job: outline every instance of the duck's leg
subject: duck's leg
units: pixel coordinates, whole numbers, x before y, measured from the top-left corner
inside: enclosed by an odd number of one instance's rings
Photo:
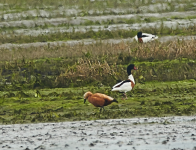
[[[102,108],[104,112],[105,110],[103,105],[100,109],[100,114],[102,110]]]
[[[126,92],[124,93],[125,99],[127,99],[127,97]]]
[[[125,96],[126,97],[124,92],[123,94],[122,92],[122,100],[125,100]]]

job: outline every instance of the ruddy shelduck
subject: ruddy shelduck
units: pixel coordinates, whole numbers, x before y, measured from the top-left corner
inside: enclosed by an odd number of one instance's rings
[[[98,93],[96,93],[94,94],[89,91],[88,93],[87,91],[84,95],[84,104],[86,101],[87,100],[96,107],[100,107],[100,113],[102,109],[105,110],[104,107],[105,106],[106,106],[114,102],[118,103],[119,102],[115,99],[111,97],[104,94]]]

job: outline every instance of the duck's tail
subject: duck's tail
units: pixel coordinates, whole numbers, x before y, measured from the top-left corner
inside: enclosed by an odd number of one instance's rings
[[[114,102],[118,103],[119,102],[115,99],[113,99],[112,102]]]

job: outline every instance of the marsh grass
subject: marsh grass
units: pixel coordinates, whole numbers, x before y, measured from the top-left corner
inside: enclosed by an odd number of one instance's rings
[[[4,124],[69,121],[78,120],[113,119],[114,118],[127,118],[139,116],[195,115],[196,109],[196,98],[195,88],[196,82],[195,43],[194,39],[186,41],[173,41],[162,43],[156,41],[152,43],[143,44],[123,42],[117,44],[103,43],[100,39],[123,38],[134,37],[138,31],[132,30],[121,30],[109,31],[101,30],[97,32],[90,30],[85,33],[79,32],[59,32],[52,34],[41,35],[35,36],[15,35],[13,31],[19,27],[5,27],[0,30],[5,30],[10,34],[0,34],[0,43],[27,43],[38,42],[65,41],[75,39],[83,39],[90,38],[97,39],[97,42],[89,45],[82,44],[71,46],[63,44],[52,45],[48,42],[47,46],[39,47],[4,49],[0,49],[0,123]],[[59,1],[45,0],[39,1],[25,0],[4,0],[2,5],[0,5],[0,10],[9,13],[16,13],[36,9],[38,13],[41,10],[46,10],[51,15],[45,16],[38,14],[36,17],[26,16],[26,19],[35,20],[43,17],[51,19],[55,17],[72,17],[96,15],[117,14],[149,12],[158,12],[185,11],[194,8],[193,1],[186,2],[177,0],[170,2],[157,1],[154,3],[151,1],[138,1],[134,0],[126,1],[90,1],[82,0],[77,2],[68,0]],[[121,100],[122,96],[116,92],[111,92],[111,87],[121,80],[127,79],[126,68],[129,63],[134,63],[139,69],[133,73],[136,83],[134,90],[128,93],[128,100],[125,101]],[[84,104],[83,95],[86,91],[103,93],[111,96],[119,100],[119,104],[113,104],[106,107],[105,113],[99,113],[99,109],[94,107],[89,103]],[[142,31],[160,35],[194,35],[196,30],[195,25],[187,28],[167,28],[162,25],[160,28],[143,28]],[[105,26],[118,23],[153,22],[157,19],[153,17],[139,19],[137,17],[133,19],[109,20],[103,23]],[[54,10],[63,9],[80,9],[77,13],[69,15],[64,12],[61,14],[52,15]],[[38,29],[40,28],[47,29],[53,25],[45,24],[41,26],[37,24],[33,28]],[[99,22],[94,22],[87,20],[83,25],[102,24]],[[158,6],[166,4],[169,8],[158,10]],[[71,27],[71,24],[60,24],[59,26]],[[176,3],[186,4],[176,8]],[[188,16],[188,19],[194,19],[194,16]],[[27,28],[23,24],[20,28]],[[182,19],[174,16],[173,19]],[[163,21],[168,19],[162,18]],[[89,13],[92,9],[93,13]]]
[[[8,49],[0,49],[1,54],[0,56],[1,64],[8,63],[12,63],[12,65],[23,60],[30,61],[32,60],[37,61],[53,61],[62,59],[68,62],[73,62],[78,60],[81,58],[85,58],[102,61],[106,60],[109,64],[114,62],[118,63],[128,64],[132,57],[141,61],[152,60],[150,61],[157,60],[164,60],[169,59],[169,60],[181,58],[195,59],[195,38],[190,40],[184,40],[170,41],[165,43],[155,42],[143,44],[124,42],[123,41],[117,44],[101,42],[103,41],[97,39],[96,43],[88,45],[80,44],[72,46],[63,44],[59,44],[54,46],[49,43],[47,46],[39,47],[31,47],[27,49],[25,48],[18,48],[10,50]]]
[[[179,115],[194,115],[196,110],[195,85],[196,74],[195,65],[194,54],[194,40],[190,41],[181,41],[165,43],[161,45],[161,43],[147,44],[135,44],[136,47],[132,51],[128,43],[112,44],[82,45],[78,46],[78,50],[72,47],[75,53],[59,58],[49,58],[33,60],[23,56],[21,60],[14,55],[15,60],[5,61],[1,61],[1,83],[0,87],[2,92],[0,94],[0,122],[4,124],[47,122],[103,119],[126,118],[141,116],[156,116]],[[134,62],[140,69],[133,73],[137,84],[133,91],[128,93],[128,100],[125,101],[121,100],[122,96],[116,92],[111,92],[111,86],[115,84],[117,80],[123,80],[127,78],[126,71],[127,64]],[[83,94],[87,91],[104,93],[118,99],[120,103],[107,106],[105,112],[100,114],[98,109],[93,107],[90,103],[83,104]],[[184,54],[188,58],[182,58]],[[54,88],[56,87],[67,87],[65,88]],[[163,48],[168,45],[168,49]],[[163,81],[173,81],[171,82],[161,82]],[[4,51],[4,55],[8,52]],[[53,53],[53,50],[48,51]]]
[[[9,50],[5,50],[1,51],[1,62],[0,64],[1,68],[0,73],[1,81],[1,85],[0,87],[2,91],[9,90],[16,90],[31,89],[44,88],[67,87],[81,87],[83,86],[101,84],[111,86],[116,83],[117,80],[122,80],[127,78],[126,73],[126,68],[127,64],[134,63],[140,67],[135,76],[141,82],[156,80],[159,81],[166,81],[190,79],[196,78],[195,69],[195,40],[190,40],[188,41],[173,41],[166,43],[162,43],[156,42],[147,44],[129,43],[125,43],[123,42],[118,44],[104,43],[99,42],[91,45],[85,45],[83,44],[72,47],[73,46],[45,47],[40,50],[39,48],[35,49],[23,49],[11,51]]]

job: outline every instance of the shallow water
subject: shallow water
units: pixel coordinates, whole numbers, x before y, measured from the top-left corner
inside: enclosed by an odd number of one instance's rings
[[[161,18],[174,16],[179,17],[195,16],[196,12],[196,11],[178,12],[157,13],[145,13],[135,14],[115,15],[93,16],[75,17],[53,17],[45,11],[43,10],[39,10],[39,14],[35,14],[35,12],[34,10],[30,10],[30,11],[24,13],[18,14],[3,14],[5,20],[8,18],[19,19],[16,21],[0,21],[0,27],[19,27],[24,26],[28,28],[32,28],[38,25],[39,26],[44,26],[45,24],[58,26],[59,25],[64,24],[79,25],[85,22],[86,21],[91,21],[95,22],[97,21],[101,23],[102,22],[106,22],[109,20],[118,20],[129,19],[138,17],[142,18],[149,17],[155,17],[159,19]],[[21,20],[23,19],[19,17],[25,17],[30,16],[34,17],[38,16],[38,19],[28,20]],[[46,17],[49,16],[51,17]]]
[[[90,149],[95,150],[106,149],[127,149],[150,150],[163,149],[161,150],[178,148],[182,149],[193,150],[194,146],[196,149],[196,116],[182,116],[180,117],[171,117],[149,118],[116,119],[105,120],[87,121],[66,122],[56,123],[23,124],[7,125],[0,125],[0,148],[5,149],[14,149],[16,150],[28,148],[31,149],[45,149],[50,150],[59,149]]]
[[[27,17],[37,17],[48,18],[55,17],[55,18],[60,15],[67,16],[65,17],[74,16],[83,16],[84,14],[85,13],[91,15],[95,15],[114,14],[133,14],[137,13],[138,15],[138,11],[144,15],[149,12],[154,13],[165,11],[171,11],[171,13],[176,13],[173,11],[177,11],[186,7],[187,5],[186,3],[182,2],[179,3],[172,8],[168,0],[164,0],[158,1],[153,0],[151,4],[148,4],[148,0],[142,3],[138,1],[135,1],[135,4],[128,6],[130,7],[124,6],[123,8],[119,6],[113,8],[114,6],[110,7],[112,6],[107,7],[107,3],[104,7],[99,7],[89,8],[89,7],[81,9],[77,5],[75,6],[59,6],[59,7],[44,5],[41,10],[29,7],[29,10],[25,11],[18,9],[14,12],[12,12],[16,10],[9,9],[9,7],[8,6],[6,10],[0,10],[0,15],[2,15],[2,19],[7,20],[5,21],[16,19],[24,19]],[[191,1],[191,3],[189,0],[189,5],[192,5],[192,10],[194,10],[195,3]],[[178,2],[173,0],[172,1],[172,5]],[[0,8],[7,5],[5,5],[0,3]],[[139,3],[140,7],[134,7],[138,5]],[[191,6],[189,6],[189,9],[191,9]]]
[[[116,30],[134,30],[138,31],[142,29],[143,28],[155,28],[166,27],[174,29],[178,28],[182,29],[183,28],[187,28],[195,25],[196,23],[196,19],[187,20],[181,19],[179,19],[177,20],[164,21],[162,22],[160,21],[148,23],[143,23],[125,24],[121,24],[103,25],[99,25],[77,26],[57,27],[50,27],[46,29],[33,29],[35,28],[29,29],[21,29],[6,31],[6,30],[1,32],[1,34],[8,36],[10,35],[13,36],[13,34],[16,35],[21,35],[21,36],[25,35],[32,36],[45,35],[53,33],[59,33],[70,32],[68,33],[77,32],[81,32],[85,33],[89,31],[92,31],[97,32],[101,30],[115,31]],[[15,22],[17,21],[11,22],[16,26],[29,26],[34,27],[39,24],[44,26],[46,19],[44,20],[35,22],[31,20],[22,22],[19,21]],[[60,23],[64,20],[66,20],[67,19],[59,18],[57,19],[52,19],[48,20],[48,24],[49,22],[54,25],[58,25]],[[73,20],[73,22],[77,22],[79,20]],[[8,24],[5,26],[9,26],[9,23],[5,23]],[[0,26],[2,25],[0,22]]]

